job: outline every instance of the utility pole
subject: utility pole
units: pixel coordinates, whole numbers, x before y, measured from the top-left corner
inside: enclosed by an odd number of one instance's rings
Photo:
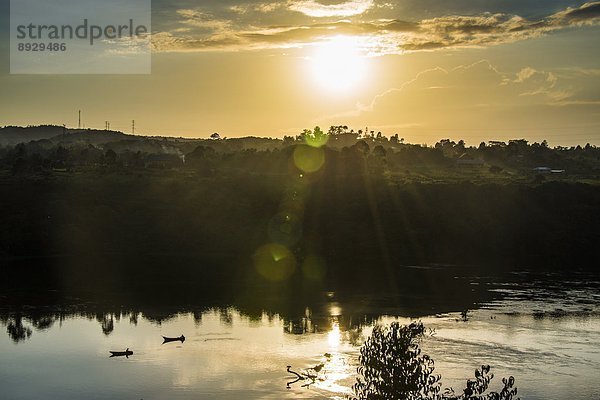
[[[135,120],[132,120],[132,134],[135,134]]]
[[[78,129],[81,129],[81,110],[79,110],[78,113]]]

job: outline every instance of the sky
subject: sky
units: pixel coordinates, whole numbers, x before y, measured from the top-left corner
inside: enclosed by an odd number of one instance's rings
[[[382,131],[387,137],[397,133],[408,142],[430,144],[444,138],[461,139],[475,146],[482,141],[524,138],[532,142],[546,140],[552,145],[600,144],[600,2],[541,0],[304,0],[270,1],[210,0],[152,1],[152,73],[144,75],[10,75],[10,0],[0,0],[0,125],[64,124],[76,128],[79,109],[86,127],[103,128],[108,120],[112,129],[131,132],[131,121],[136,120],[136,134],[194,137],[207,137],[215,131],[224,137],[255,136],[284,137],[315,126],[346,125],[355,129]]]

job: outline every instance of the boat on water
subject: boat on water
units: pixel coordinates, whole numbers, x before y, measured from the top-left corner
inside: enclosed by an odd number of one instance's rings
[[[170,337],[162,336],[163,338],[163,344],[171,342],[180,341],[182,344],[185,340],[185,336],[183,334],[179,337]]]
[[[128,358],[131,355],[133,355],[133,351],[130,351],[128,347],[125,351],[109,351],[111,354],[110,358],[111,357],[120,357],[124,356]]]

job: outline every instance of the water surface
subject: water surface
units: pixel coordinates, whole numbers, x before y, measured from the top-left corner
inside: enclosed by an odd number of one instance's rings
[[[460,390],[480,364],[490,364],[495,375],[492,388],[499,391],[502,377],[514,375],[521,399],[594,399],[599,397],[598,378],[600,374],[600,295],[598,280],[584,275],[568,279],[558,276],[515,276],[503,281],[486,278],[469,279],[468,285],[491,295],[470,309],[465,320],[459,311],[416,315],[393,299],[382,296],[358,296],[341,302],[335,293],[327,293],[320,307],[307,307],[303,313],[283,316],[265,309],[262,314],[247,314],[234,307],[181,307],[181,311],[147,308],[142,311],[124,306],[105,310],[98,304],[62,304],[49,307],[4,306],[0,312],[0,327],[5,334],[0,335],[0,397],[8,399],[166,399],[286,399],[340,399],[349,394],[355,379],[359,346],[369,334],[374,323],[388,323],[394,320],[408,323],[418,317],[433,332],[422,343],[422,349],[436,361],[436,371],[442,375],[443,386]],[[314,383],[302,381],[286,386],[294,377],[285,371],[288,365],[299,372],[324,363]],[[109,358],[109,350],[123,350],[127,347],[135,353],[129,357]],[[176,336],[186,335],[186,341],[163,344],[161,336]]]

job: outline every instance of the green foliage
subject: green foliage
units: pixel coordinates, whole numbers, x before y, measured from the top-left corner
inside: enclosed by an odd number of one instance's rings
[[[503,378],[503,389],[499,392],[487,392],[494,375],[490,373],[490,365],[485,365],[475,371],[475,379],[467,380],[466,387],[461,395],[456,395],[451,388],[440,394],[441,382],[441,375],[434,375],[434,362],[429,356],[422,354],[419,344],[425,333],[425,326],[420,322],[415,322],[405,326],[395,322],[388,327],[379,325],[374,328],[372,335],[361,348],[359,359],[361,365],[358,369],[359,376],[353,390],[357,397],[353,400],[464,400],[468,399],[487,400],[516,400],[517,390],[514,377]]]
[[[306,144],[313,147],[321,147],[328,143],[329,135],[323,132],[320,127],[316,126],[313,131],[308,130],[304,130],[301,136],[303,137]]]

